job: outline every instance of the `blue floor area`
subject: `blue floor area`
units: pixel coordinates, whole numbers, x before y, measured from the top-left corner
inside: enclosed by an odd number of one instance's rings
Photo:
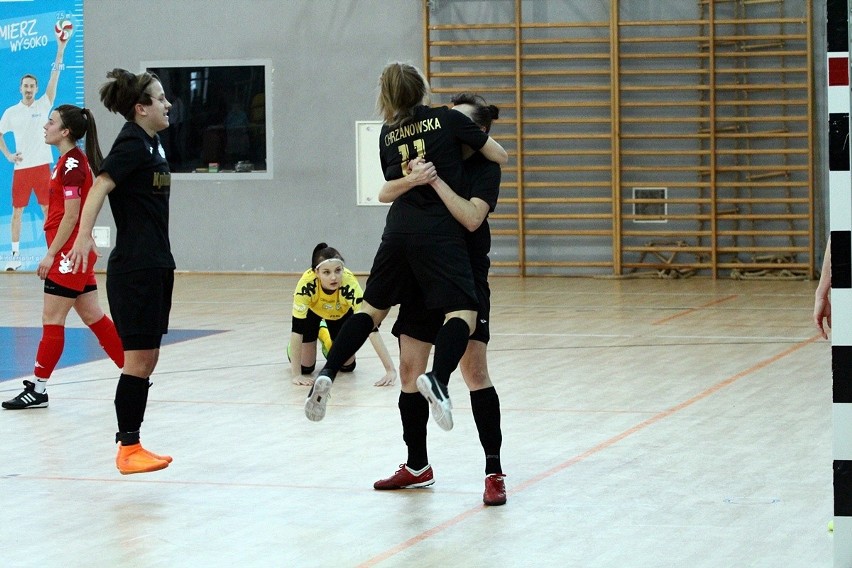
[[[32,375],[35,357],[42,332],[42,327],[0,327],[0,382]],[[107,357],[94,335],[88,328],[66,328],[63,354],[56,369],[86,363]],[[223,332],[227,330],[170,330],[168,334],[164,335],[162,343],[166,345],[195,339]]]

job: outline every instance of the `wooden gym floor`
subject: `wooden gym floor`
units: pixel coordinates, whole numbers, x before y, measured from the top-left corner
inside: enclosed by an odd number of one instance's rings
[[[456,566],[477,567],[812,567],[832,565],[832,537],[826,528],[832,514],[830,343],[817,339],[810,321],[814,282],[533,278],[494,278],[490,371],[501,398],[508,505],[490,508],[481,505],[484,463],[463,382],[457,374],[451,383],[456,427],[447,433],[430,423],[430,456],[437,482],[430,488],[397,492],[374,492],[372,482],[391,473],[406,459],[397,407],[398,387],[373,387],[382,367],[369,345],[360,351],[355,373],[336,382],[325,421],[310,423],[302,413],[306,388],[291,385],[284,355],[295,276],[243,275],[178,275],[171,327],[191,335],[163,347],[142,432],[145,446],[176,459],[166,471],[124,477],[115,468],[113,395],[118,372],[106,358],[60,367],[49,382],[50,408],[0,412],[0,565],[7,567],[219,566],[334,567]],[[0,275],[3,304],[0,327],[39,328],[42,296],[39,280],[32,274]],[[3,401],[17,394],[35,356],[35,341],[4,341],[2,361],[25,360],[0,386]],[[390,335],[393,312],[381,329],[394,358],[399,350]],[[81,347],[77,338],[66,345],[66,357]],[[72,312],[68,327],[82,327]]]

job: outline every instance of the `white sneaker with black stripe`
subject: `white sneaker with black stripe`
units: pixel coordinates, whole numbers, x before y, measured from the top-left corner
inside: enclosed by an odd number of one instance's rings
[[[324,418],[332,384],[331,378],[320,374],[316,379],[305,402],[305,414],[308,419],[315,422],[320,421]]]
[[[39,393],[34,390],[34,383],[25,379],[23,382],[25,387],[24,391],[12,399],[2,402],[2,408],[7,409],[16,410],[32,408],[44,408],[48,407],[48,393]]]
[[[416,381],[416,385],[421,395],[425,397],[430,406],[432,415],[437,424],[444,430],[448,431],[453,428],[452,408],[452,404],[445,385],[444,385],[434,377],[433,373],[429,372],[418,377]]]

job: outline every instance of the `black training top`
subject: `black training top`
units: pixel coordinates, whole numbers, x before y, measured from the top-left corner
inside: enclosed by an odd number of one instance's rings
[[[379,141],[380,160],[386,181],[403,177],[409,161],[419,156],[434,164],[438,174],[456,193],[465,196],[468,192],[462,166],[461,147],[464,143],[477,151],[488,141],[488,136],[465,115],[445,106],[433,108],[423,105],[416,107],[413,119],[392,128],[383,125]],[[393,202],[387,216],[385,233],[409,233],[461,235],[462,228],[453,218],[431,186],[423,185],[411,189]]]
[[[106,172],[116,184],[108,196],[117,231],[115,248],[110,255],[107,269],[109,273],[120,273],[149,268],[176,268],[171,252],[168,232],[170,180],[169,167],[158,136],[150,137],[143,128],[133,122],[126,122],[101,166],[101,171]]]
[[[490,213],[494,211],[498,201],[501,178],[501,169],[498,164],[489,160],[478,152],[463,162],[470,190],[470,198],[479,198],[488,204]],[[468,232],[467,239],[469,253],[472,261],[477,257],[487,256],[491,247],[491,235],[487,215],[481,224],[474,232]]]

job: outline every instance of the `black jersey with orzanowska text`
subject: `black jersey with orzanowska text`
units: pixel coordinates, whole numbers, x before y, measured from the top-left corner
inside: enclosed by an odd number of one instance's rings
[[[158,136],[151,137],[135,122],[126,122],[105,159],[100,169],[111,177],[116,187],[107,195],[117,231],[115,248],[110,255],[108,263],[108,272],[118,273],[151,268],[175,268],[168,235],[170,179],[169,167]]]
[[[433,163],[439,176],[457,193],[464,196],[467,192],[461,157],[461,148],[463,143],[478,151],[487,141],[489,137],[466,116],[445,106],[432,108],[422,105],[415,108],[413,119],[393,127],[383,125],[379,140],[380,160],[386,181],[403,177],[408,161],[421,157]],[[451,215],[431,186],[423,185],[411,189],[396,199],[388,212],[384,233],[462,234],[460,225]]]

